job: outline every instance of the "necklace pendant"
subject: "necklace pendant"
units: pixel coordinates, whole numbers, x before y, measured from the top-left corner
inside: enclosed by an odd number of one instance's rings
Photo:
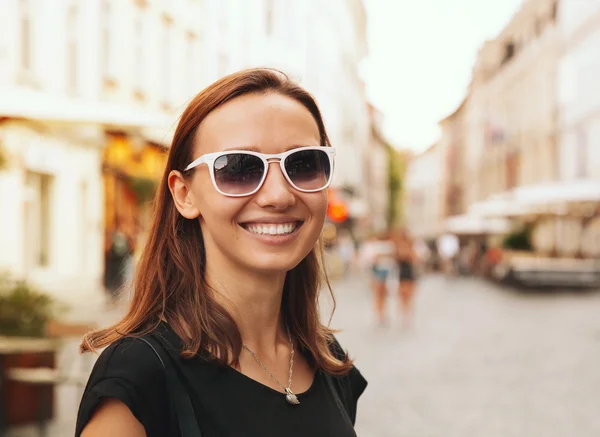
[[[296,405],[300,404],[295,394],[288,388],[285,389],[286,393],[286,400],[289,404]]]

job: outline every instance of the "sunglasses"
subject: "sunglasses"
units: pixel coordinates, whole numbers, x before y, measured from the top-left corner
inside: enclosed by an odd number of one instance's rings
[[[240,197],[254,194],[260,189],[266,178],[269,167],[269,160],[278,159],[283,174],[290,185],[299,191],[308,193],[320,191],[328,187],[331,182],[335,149],[325,146],[312,146],[296,148],[280,154],[266,154],[250,151],[229,151],[206,154],[196,159],[185,168],[184,172],[206,163],[209,169],[212,182],[216,190],[223,195],[233,197]]]

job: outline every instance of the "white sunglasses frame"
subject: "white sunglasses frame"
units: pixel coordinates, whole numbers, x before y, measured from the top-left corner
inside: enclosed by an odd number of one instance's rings
[[[278,154],[267,154],[246,150],[231,150],[206,154],[201,156],[190,163],[184,170],[184,173],[204,163],[207,164],[214,188],[221,194],[228,197],[244,197],[252,195],[259,191],[262,187],[269,171],[269,160],[279,160],[280,168],[284,176],[290,185],[295,189],[301,192],[307,193],[318,192],[327,189],[331,183],[333,177],[335,149],[329,146],[308,146],[291,149],[285,152]],[[214,163],[219,157],[239,153],[255,156],[259,158],[263,161],[265,169],[261,180],[257,186],[252,192],[241,194],[232,194],[223,192],[218,186],[215,177]],[[310,190],[301,189],[293,183],[286,170],[284,164],[286,158],[297,152],[305,151],[316,150],[325,152],[329,158],[330,170],[330,174],[326,184],[322,188]]]

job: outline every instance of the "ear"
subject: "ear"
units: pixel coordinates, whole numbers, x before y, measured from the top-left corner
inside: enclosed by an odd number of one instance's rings
[[[197,219],[200,215],[200,211],[195,203],[191,192],[186,181],[180,171],[173,170],[169,173],[168,180],[168,185],[175,205],[180,214],[187,219]]]

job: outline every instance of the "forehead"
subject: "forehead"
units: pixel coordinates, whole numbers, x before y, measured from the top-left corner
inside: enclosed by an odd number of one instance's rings
[[[278,153],[294,146],[313,145],[320,145],[320,137],[317,124],[308,109],[296,100],[277,93],[252,93],[235,98],[212,111],[201,123],[196,134],[194,151],[195,155],[215,152],[227,149],[255,147],[263,153]]]

